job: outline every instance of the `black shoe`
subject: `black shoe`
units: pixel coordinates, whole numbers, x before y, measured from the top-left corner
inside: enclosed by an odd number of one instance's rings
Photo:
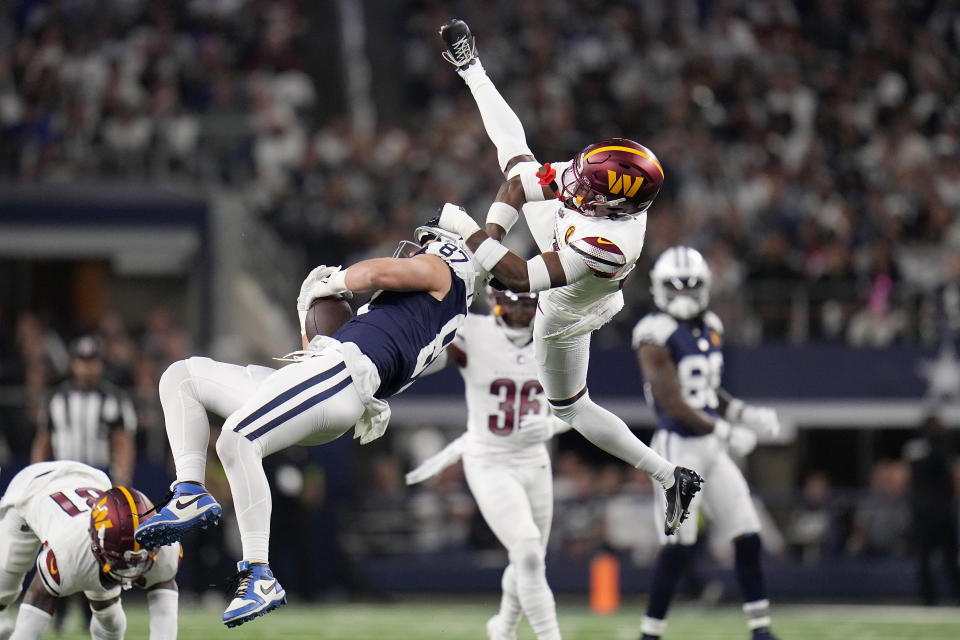
[[[643,634],[640,639],[641,640],[660,640],[661,637],[647,634]]]
[[[692,499],[700,489],[703,479],[695,472],[684,467],[676,466],[674,473],[675,482],[669,489],[665,489],[666,497],[666,516],[664,526],[664,533],[669,536],[676,532],[688,515],[688,509]]]
[[[776,636],[773,635],[769,627],[764,627],[753,630],[751,637],[751,640],[778,640]]]
[[[454,19],[440,27],[440,34],[448,48],[442,54],[445,59],[459,69],[465,68],[477,60],[478,55],[474,37],[466,23],[459,19]]]

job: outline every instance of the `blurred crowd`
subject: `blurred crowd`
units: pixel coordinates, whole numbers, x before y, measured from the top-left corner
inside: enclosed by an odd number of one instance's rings
[[[0,467],[12,462],[21,465],[29,461],[31,444],[39,425],[46,423],[50,393],[58,383],[75,375],[72,365],[81,356],[72,347],[80,334],[61,334],[65,328],[56,326],[44,313],[24,312],[11,319],[0,316],[0,442]],[[166,310],[158,308],[149,312],[142,327],[130,328],[119,314],[107,313],[93,327],[86,327],[86,335],[95,339],[98,346],[94,357],[101,365],[97,379],[117,386],[131,397],[135,411],[137,460],[141,467],[151,464],[162,469],[166,468],[167,448],[162,413],[157,390],[160,376],[168,364],[187,356],[191,349],[187,332],[173,321]]]
[[[458,8],[476,33],[483,64],[524,122],[530,146],[542,161],[566,159],[595,139],[618,134],[639,140],[656,151],[668,174],[664,189],[651,213],[644,260],[626,291],[635,309],[648,303],[644,267],[669,245],[685,241],[703,250],[714,271],[714,298],[734,342],[827,340],[877,347],[900,342],[933,343],[960,321],[960,53],[960,10],[949,0],[902,2],[792,0],[695,2],[506,0],[478,5],[419,0],[390,3],[379,16],[339,15],[344,3],[271,0],[152,2],[145,0],[20,0],[0,14],[0,175],[28,182],[128,178],[223,186],[241,191],[287,242],[304,248],[310,260],[329,263],[387,250],[444,201],[462,202],[481,218],[501,178],[470,94],[439,54],[438,27]],[[331,63],[315,53],[329,33],[331,14],[365,30],[368,60],[393,62],[387,73],[357,56],[338,56],[333,64],[343,86],[370,77],[377,118],[361,117],[356,91],[330,91]],[[623,313],[607,332],[625,333],[632,319]]]

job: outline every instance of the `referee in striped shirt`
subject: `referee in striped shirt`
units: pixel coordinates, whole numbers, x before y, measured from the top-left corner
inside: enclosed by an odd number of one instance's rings
[[[132,479],[135,448],[136,415],[132,402],[126,393],[102,377],[104,366],[98,341],[92,335],[77,339],[71,348],[70,377],[53,389],[47,408],[47,417],[39,426],[33,443],[31,462],[50,460],[76,460],[101,469],[108,473],[115,485],[129,485]]]

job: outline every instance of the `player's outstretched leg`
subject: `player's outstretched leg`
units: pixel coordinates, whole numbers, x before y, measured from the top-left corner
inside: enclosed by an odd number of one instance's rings
[[[533,160],[533,155],[527,144],[522,123],[487,75],[478,56],[474,38],[465,22],[455,19],[441,27],[440,34],[447,46],[447,51],[443,52],[443,57],[456,66],[458,72],[472,93],[480,113],[486,133],[497,149],[498,159],[501,171],[505,171],[511,160],[528,156],[527,160]]]
[[[148,547],[162,546],[182,539],[189,532],[198,528],[204,528],[217,525],[222,514],[221,506],[205,488],[202,484],[194,482],[180,482],[174,486],[170,494],[155,506],[156,514],[142,521],[135,531],[135,539],[141,544]]]
[[[674,482],[672,486],[666,489],[666,515],[664,525],[664,533],[669,536],[676,531],[687,517],[689,505],[693,498],[700,489],[704,479],[694,471],[683,467],[677,466],[674,471]]]
[[[222,617],[223,623],[228,627],[238,626],[264,614],[286,603],[285,591],[276,579],[268,565],[242,561],[237,563],[237,572],[232,584],[233,597]]]

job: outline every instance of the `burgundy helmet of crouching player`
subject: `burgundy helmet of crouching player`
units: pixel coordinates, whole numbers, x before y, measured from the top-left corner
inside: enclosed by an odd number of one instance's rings
[[[126,582],[138,579],[151,568],[157,554],[157,549],[143,547],[134,539],[134,533],[141,520],[141,514],[146,514],[153,506],[150,500],[138,490],[121,486],[115,486],[105,492],[92,504],[89,531],[92,543],[92,551],[100,564],[102,572],[121,582]]]
[[[589,145],[579,153],[570,167],[566,169],[561,177],[561,198],[568,207],[576,209],[584,215],[598,217],[611,217],[641,214],[649,208],[662,187],[664,175],[661,165],[651,150],[631,140],[622,138],[611,138]]]

